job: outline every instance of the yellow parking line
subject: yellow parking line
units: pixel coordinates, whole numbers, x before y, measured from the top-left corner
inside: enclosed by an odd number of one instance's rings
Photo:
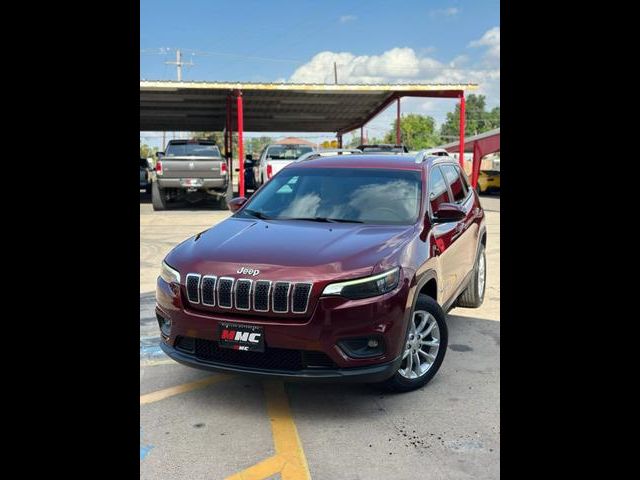
[[[270,418],[272,431],[276,454],[250,467],[227,478],[227,480],[262,480],[280,472],[281,480],[312,480],[304,453],[290,409],[283,383],[274,381],[264,381],[263,385],[267,402],[267,412]]]
[[[140,405],[147,404],[159,401],[169,397],[187,392],[232,378],[232,375],[221,374],[219,375],[211,376],[200,380],[176,386],[153,392],[140,396]]]

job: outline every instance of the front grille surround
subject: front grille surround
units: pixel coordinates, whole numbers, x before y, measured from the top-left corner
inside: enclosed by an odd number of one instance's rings
[[[220,277],[218,280],[217,291],[217,295],[218,305],[220,308],[231,309],[233,306],[233,289],[235,281],[235,278],[231,277]],[[226,288],[222,294],[225,298],[221,301],[221,291],[224,286],[229,285],[227,295]],[[228,294],[228,302],[227,300],[227,296]]]
[[[189,302],[196,304],[200,304],[200,294],[201,274],[195,274],[191,273],[186,276],[186,281],[185,285]],[[195,280],[195,285],[193,284]]]
[[[292,313],[301,314],[306,313],[308,307],[313,286],[313,283],[304,282],[294,283],[293,292],[291,295],[291,309]],[[299,308],[298,300],[299,300],[296,296],[297,292],[302,292],[303,297],[304,297],[304,290],[308,287],[308,291],[306,294],[306,298],[302,298],[304,299],[304,308]]]
[[[253,280],[249,279],[242,278],[236,280],[234,290],[235,309],[242,311],[247,311],[251,310],[251,295]],[[246,294],[246,299],[244,297],[244,293],[242,296],[242,303],[245,303],[245,299],[246,301],[246,307],[240,306],[240,302],[239,300],[240,296],[238,291],[241,286],[247,284],[248,284],[248,290]]]
[[[273,313],[288,313],[289,309],[289,298],[291,290],[291,283],[284,281],[278,281],[274,283],[273,290],[273,295],[271,296],[272,308]],[[282,295],[282,292],[279,292],[280,287],[284,287],[286,284],[286,295],[284,301],[284,309],[276,308],[276,301],[279,305],[282,302],[277,297]]]
[[[301,281],[301,282],[261,280],[256,280],[248,278],[238,278],[225,276],[205,275],[190,273],[186,275],[186,284],[187,298],[190,304],[236,311],[241,312],[248,312],[303,315],[307,313],[310,305],[313,283]]]
[[[253,291],[253,309],[257,312],[269,312],[269,300],[271,296],[272,284],[271,280],[258,280],[255,284]],[[267,289],[266,296],[260,293],[262,289],[261,287],[266,284],[267,285]],[[258,305],[262,306],[263,302],[266,308],[259,308]]]
[[[215,300],[217,289],[217,277],[212,275],[206,275],[202,277],[201,286],[201,300],[203,305],[208,306],[215,306],[216,303]]]

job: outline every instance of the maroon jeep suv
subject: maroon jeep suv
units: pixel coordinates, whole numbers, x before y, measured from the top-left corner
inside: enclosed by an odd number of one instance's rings
[[[186,365],[221,372],[235,372],[290,379],[370,382],[398,391],[408,391],[426,384],[438,371],[448,346],[445,313],[454,306],[479,307],[484,299],[486,271],[485,253],[486,237],[484,214],[477,196],[457,164],[449,157],[432,157],[421,151],[418,155],[361,155],[326,157],[292,163],[277,174],[249,199],[237,198],[229,203],[233,216],[181,243],[166,256],[157,283],[157,317],[162,336],[161,347],[168,356]]]

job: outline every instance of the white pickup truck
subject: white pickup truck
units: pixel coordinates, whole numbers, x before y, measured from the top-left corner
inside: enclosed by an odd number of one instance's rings
[[[304,154],[314,151],[313,147],[307,145],[285,144],[273,144],[266,146],[259,159],[255,161],[253,167],[255,180],[255,184],[259,187],[268,181],[272,176]]]

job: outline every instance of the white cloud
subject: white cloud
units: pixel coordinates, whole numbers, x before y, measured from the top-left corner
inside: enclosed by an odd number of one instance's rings
[[[334,83],[333,63],[337,63],[338,79],[340,83],[477,83],[480,87],[472,93],[486,95],[488,109],[500,104],[499,26],[486,32],[481,38],[470,43],[469,47],[484,49],[481,53],[482,62],[473,62],[468,54],[459,54],[445,62],[437,60],[430,56],[427,51],[421,50],[419,54],[410,47],[397,47],[376,55],[355,55],[349,52],[336,52],[326,51],[316,54],[307,63],[296,69],[289,79],[292,83]],[[405,98],[402,102],[402,111],[407,114],[412,112],[431,115],[440,123],[444,120],[445,113],[452,110],[456,100]],[[372,122],[371,126],[386,130],[396,113],[387,111]],[[379,132],[372,130],[370,136]]]
[[[500,56],[500,27],[494,27],[486,32],[480,39],[470,42],[468,46],[474,48],[482,47],[486,48],[485,59],[489,61],[495,61],[499,62]]]
[[[357,16],[353,15],[344,15],[339,18],[339,22],[341,23],[345,23],[349,22],[354,21],[357,19]]]
[[[450,7],[446,8],[433,10],[429,14],[433,17],[441,16],[450,17],[457,15],[459,12],[460,14],[460,9],[456,7]]]

